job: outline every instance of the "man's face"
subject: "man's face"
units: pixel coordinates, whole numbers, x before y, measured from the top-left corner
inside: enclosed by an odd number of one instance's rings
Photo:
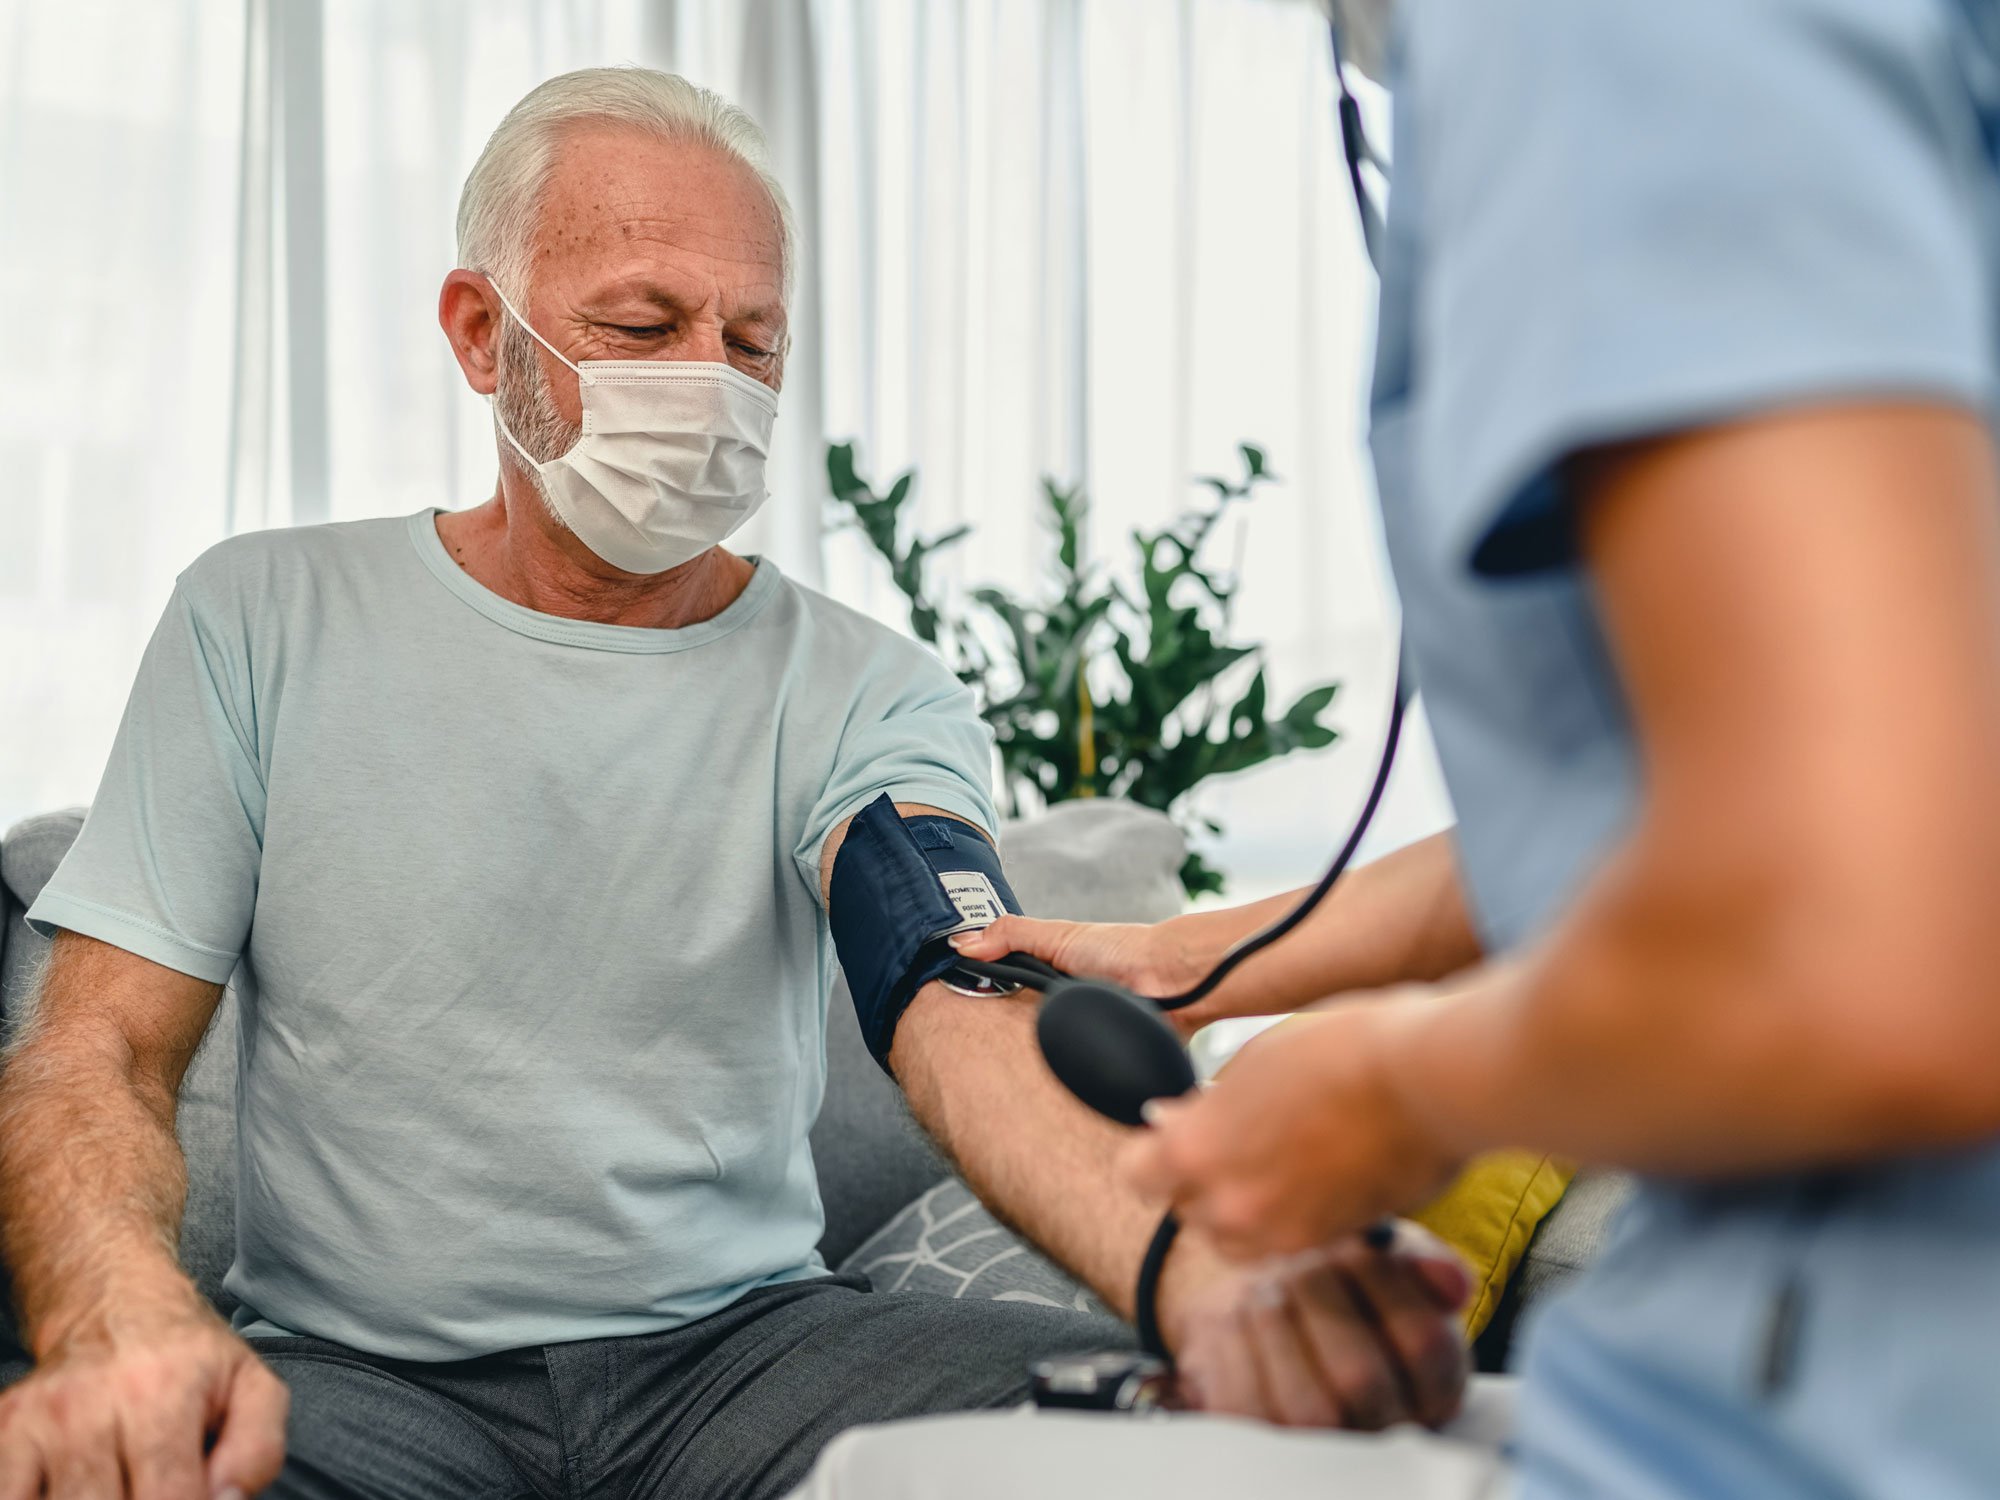
[[[708,147],[666,142],[624,126],[590,126],[571,130],[559,146],[538,214],[525,304],[517,287],[502,288],[539,333],[572,361],[658,359],[726,363],[775,390],[781,386],[786,325],[783,297],[782,230],[775,206],[751,169]],[[574,443],[581,427],[580,397],[575,376],[508,320],[500,332],[498,400],[503,418],[537,460],[554,458]]]

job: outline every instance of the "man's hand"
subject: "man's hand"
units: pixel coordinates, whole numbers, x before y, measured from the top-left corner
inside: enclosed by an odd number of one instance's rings
[[[283,1384],[205,1304],[126,1308],[79,1327],[45,1350],[32,1374],[0,1395],[0,1500],[213,1500],[253,1495],[275,1480],[283,1461],[289,1393]]]
[[[1456,1255],[1419,1226],[1402,1222],[1391,1250],[1374,1250],[1356,1236],[1286,1259],[1230,1269],[1193,1290],[1178,1317],[1177,1373],[1182,1400],[1202,1410],[1264,1419],[1281,1425],[1376,1430],[1408,1420],[1438,1427],[1458,1412],[1470,1365],[1456,1315],[1471,1290],[1471,1279]]]
[[[1147,1110],[1150,1127],[1124,1147],[1119,1164],[1126,1181],[1141,1195],[1170,1202],[1183,1219],[1232,1259],[1305,1252],[1389,1214],[1418,1206],[1448,1185],[1464,1162],[1414,1117],[1383,1075],[1386,1034],[1426,1004],[1421,997],[1392,995],[1348,1000],[1276,1028],[1246,1046],[1208,1089],[1183,1099],[1157,1101]]]

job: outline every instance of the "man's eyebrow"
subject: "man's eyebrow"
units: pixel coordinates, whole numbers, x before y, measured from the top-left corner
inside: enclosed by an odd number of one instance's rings
[[[685,312],[689,304],[669,289],[657,283],[641,281],[623,285],[608,291],[602,300],[608,301],[627,294],[669,311]],[[750,307],[727,314],[726,321],[739,324],[772,325],[785,320],[782,301],[773,300],[758,303]]]
[[[762,303],[730,315],[726,321],[734,323],[745,323],[763,326],[772,325],[785,321],[782,303]]]

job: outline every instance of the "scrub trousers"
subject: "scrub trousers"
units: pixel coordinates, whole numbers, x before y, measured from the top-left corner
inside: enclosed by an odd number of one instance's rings
[[[793,1500],[1022,1500],[1114,1500],[1125,1495],[1153,1500],[1224,1500],[1228,1496],[1268,1500],[1504,1500],[1512,1488],[1503,1448],[1511,1431],[1515,1383],[1510,1377],[1476,1377],[1460,1417],[1440,1433],[1408,1425],[1380,1434],[1307,1432],[1236,1419],[1190,1414],[1138,1416],[1016,1411],[931,1417],[852,1429],[829,1445]]]

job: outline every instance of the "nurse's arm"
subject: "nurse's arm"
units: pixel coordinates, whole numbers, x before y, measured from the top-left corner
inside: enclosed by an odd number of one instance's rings
[[[1465,903],[1452,833],[1443,831],[1346,873],[1318,909],[1281,942],[1244,963],[1202,1002],[1168,1014],[1184,1035],[1227,1017],[1282,1014],[1340,993],[1440,980],[1477,962],[1482,952]],[[971,936],[963,950],[972,957],[998,959],[1015,950],[1036,955],[1068,973],[1111,980],[1139,994],[1161,997],[1191,989],[1236,944],[1286,915],[1308,894],[1302,889],[1237,907],[1184,914],[1155,924],[1093,924],[1010,916]]]
[[[1967,1144],[1999,1132],[2000,945],[2000,491],[1991,436],[1979,417],[1956,407],[1910,402],[1801,410],[1601,454],[1576,466],[1582,540],[1642,749],[1646,795],[1635,828],[1559,930],[1508,975],[1462,985],[1435,1004],[1399,1008],[1379,1059],[1397,1097],[1456,1151],[1525,1143],[1588,1160],[1668,1173],[1725,1174],[1853,1161]]]

